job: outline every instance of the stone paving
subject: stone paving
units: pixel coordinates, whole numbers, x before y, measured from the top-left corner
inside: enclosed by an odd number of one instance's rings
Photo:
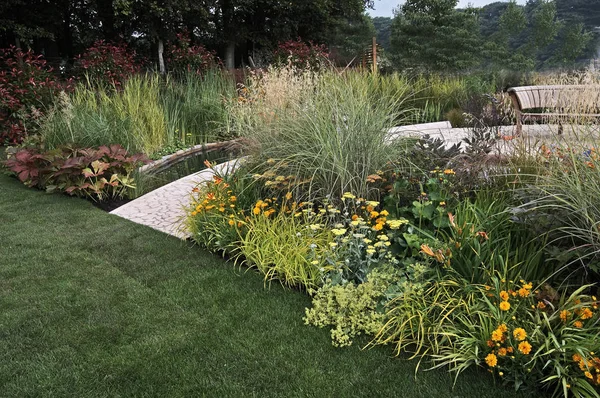
[[[202,182],[212,179],[214,171],[221,172],[235,168],[239,160],[234,160],[216,166],[212,169],[203,170],[180,179],[146,194],[112,211],[111,214],[122,217],[136,223],[145,225],[181,239],[189,238],[189,234],[184,228],[184,222],[186,214],[185,209],[190,204],[192,189]]]
[[[140,197],[110,213],[150,227],[185,240],[189,236],[189,232],[185,231],[183,222],[186,215],[185,209],[190,203],[191,190],[200,183],[211,179],[214,174],[214,170],[206,169],[178,180]],[[509,153],[518,149],[537,149],[542,144],[551,145],[559,140],[567,140],[576,133],[578,141],[582,141],[581,134],[590,136],[592,132],[587,130],[580,125],[573,129],[569,126],[565,126],[563,135],[557,135],[558,125],[523,125],[523,136],[516,139],[507,141],[499,140],[494,151],[500,153]],[[451,129],[439,124],[407,126],[390,130],[390,141],[395,137],[429,135],[433,138],[438,137],[443,139],[447,146],[460,142],[470,134],[471,129]],[[218,172],[222,172],[236,167],[238,159],[214,167]],[[514,133],[514,126],[506,126],[501,128],[500,134],[510,136]]]

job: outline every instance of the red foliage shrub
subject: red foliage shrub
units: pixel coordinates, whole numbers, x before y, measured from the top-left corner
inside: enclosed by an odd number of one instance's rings
[[[41,152],[39,148],[25,148],[18,151],[4,163],[25,185],[42,189],[52,192],[56,191],[78,196],[87,197],[98,201],[123,197],[128,187],[133,187],[132,173],[138,166],[148,163],[149,159],[143,154],[130,155],[120,144],[95,148],[82,149],[66,147],[47,152]]]
[[[0,49],[0,144],[17,144],[21,142],[30,130],[35,129],[35,119],[42,115],[46,107],[52,103],[55,94],[62,90],[67,90],[71,88],[71,81],[60,83],[41,55],[36,55],[31,51],[24,52],[16,47],[12,46],[5,49]]]
[[[327,65],[328,57],[329,56],[328,51],[325,45],[318,45],[311,42],[305,43],[299,38],[296,40],[290,40],[285,42],[279,43],[274,52],[274,63],[279,66],[286,65],[289,63],[294,67],[300,69],[305,69],[307,68],[314,71],[318,71]]]
[[[175,43],[172,42],[167,45],[166,58],[170,72],[180,73],[186,71],[200,74],[210,68],[223,65],[214,52],[208,50],[204,47],[200,45],[192,45],[188,34],[185,32],[177,35],[177,39]]]
[[[135,51],[130,51],[124,43],[118,44],[109,44],[102,40],[98,40],[82,54],[77,57],[75,67],[76,72],[80,78],[87,76],[93,84],[105,86],[113,86],[117,88],[121,87],[126,80],[131,76],[140,71],[140,65],[137,64],[135,58]]]

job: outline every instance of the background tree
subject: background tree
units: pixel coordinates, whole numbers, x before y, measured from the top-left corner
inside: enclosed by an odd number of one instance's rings
[[[480,43],[477,14],[474,9],[456,10],[457,0],[407,0],[397,13],[393,21],[391,39],[391,56],[397,66],[404,68],[416,68],[426,70],[455,70],[468,68],[478,64]]]

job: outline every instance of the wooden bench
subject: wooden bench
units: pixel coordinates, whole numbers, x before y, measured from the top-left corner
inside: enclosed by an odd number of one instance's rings
[[[562,122],[566,119],[600,119],[600,86],[592,85],[543,85],[541,86],[526,86],[509,88],[507,91],[511,98],[515,111],[517,122],[516,135],[520,135],[522,131],[523,122],[557,120],[559,124],[559,133],[562,133]]]

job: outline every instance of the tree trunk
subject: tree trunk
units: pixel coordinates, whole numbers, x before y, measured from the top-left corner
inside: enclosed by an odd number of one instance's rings
[[[166,72],[164,60],[163,55],[164,49],[164,45],[162,39],[158,39],[158,55],[159,71],[161,75],[164,75]]]
[[[225,58],[226,67],[229,69],[234,69],[235,67],[235,43],[233,42],[228,42],[227,45],[226,49]]]

